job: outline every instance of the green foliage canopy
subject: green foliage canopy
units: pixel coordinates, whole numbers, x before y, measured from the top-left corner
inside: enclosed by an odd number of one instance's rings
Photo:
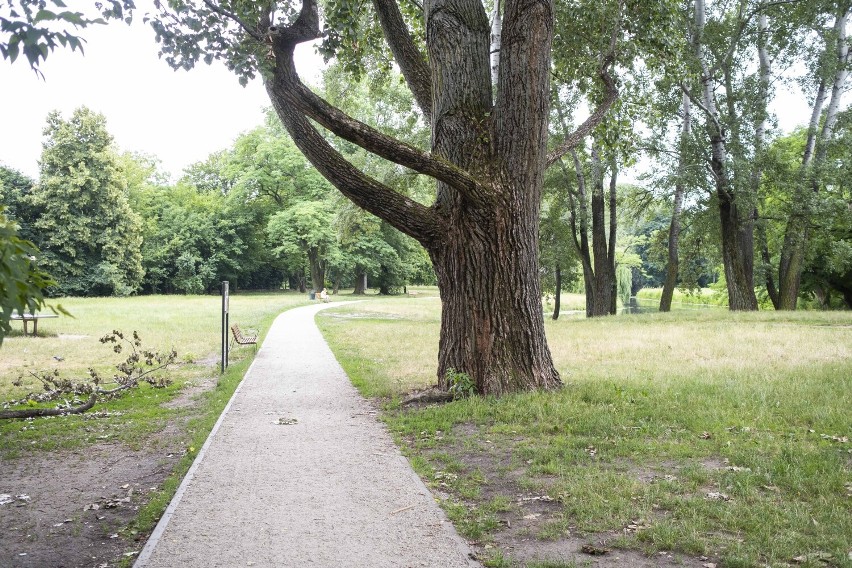
[[[43,146],[40,181],[31,194],[31,203],[38,216],[33,224],[38,247],[43,251],[43,267],[54,276],[57,284],[52,293],[63,295],[125,295],[138,291],[143,275],[140,250],[142,244],[141,221],[129,206],[126,183],[103,116],[84,107],[77,109],[67,121],[56,111],[49,115],[44,133],[47,138]]]

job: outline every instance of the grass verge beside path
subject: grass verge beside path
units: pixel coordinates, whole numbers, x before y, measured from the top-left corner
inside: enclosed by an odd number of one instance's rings
[[[410,389],[434,383],[440,308],[438,301],[402,298],[346,307],[319,315],[322,330],[353,382],[367,396],[388,397],[384,418],[421,476],[433,487],[462,535],[480,544],[491,566],[509,566],[553,562],[546,551],[576,549],[583,543],[606,542],[606,547],[652,554],[670,550],[687,556],[697,567],[710,562],[724,567],[773,566],[852,566],[852,402],[852,314],[847,312],[743,313],[712,310],[547,322],[548,341],[567,388],[557,392],[520,394],[496,399],[477,397],[440,406],[401,410],[391,400]],[[580,555],[578,565],[592,557]]]
[[[114,400],[99,402],[89,414],[34,421],[32,427],[22,431],[19,421],[0,421],[0,454],[7,458],[19,457],[34,451],[74,448],[101,441],[118,441],[137,449],[152,434],[162,430],[171,419],[195,412],[184,405],[169,409],[168,403],[182,393],[206,390],[207,384],[219,376],[221,299],[215,296],[141,296],[129,298],[71,298],[60,301],[73,316],[51,320],[39,330],[39,338],[14,334],[8,337],[0,350],[0,401],[20,398],[29,392],[40,392],[41,384],[28,372],[58,370],[64,378],[82,381],[88,378],[88,370],[91,366],[108,378],[128,353],[114,354],[110,345],[102,345],[98,339],[115,328],[129,336],[134,330],[139,332],[143,348],[166,351],[173,348],[178,352],[178,363],[169,371],[173,384],[160,390],[145,384]],[[276,315],[286,309],[308,303],[304,294],[251,294],[230,296],[230,322],[261,331],[261,338]],[[232,363],[252,355],[252,349],[232,349]],[[107,413],[106,419],[93,424],[90,418],[93,413]]]
[[[168,373],[174,383],[159,390],[144,384],[113,400],[100,401],[92,410],[82,415],[24,420],[0,420],[0,463],[14,471],[16,463],[50,463],[51,459],[65,460],[96,455],[105,460],[103,471],[109,470],[113,461],[129,456],[145,474],[144,483],[136,489],[132,503],[139,511],[116,514],[107,533],[118,532],[119,538],[104,535],[98,527],[114,517],[95,523],[89,518],[103,519],[108,514],[83,508],[99,499],[110,501],[113,487],[125,482],[116,478],[47,480],[39,484],[38,507],[49,515],[61,509],[75,524],[67,529],[42,521],[44,534],[38,526],[27,529],[26,542],[11,533],[0,539],[1,547],[16,546],[49,565],[89,561],[88,550],[98,550],[108,536],[110,545],[139,550],[138,543],[155,525],[254,357],[253,348],[235,346],[230,355],[231,365],[224,376],[219,373],[221,299],[216,296],[145,296],[129,298],[66,299],[60,301],[76,318],[60,317],[39,328],[39,337],[25,337],[19,334],[7,337],[0,351],[0,400],[19,398],[40,386],[26,371],[58,369],[64,377],[78,381],[85,379],[89,365],[110,376],[115,364],[125,359],[97,340],[111,330],[139,331],[144,348],[163,350],[177,349],[179,363]],[[257,329],[261,342],[275,317],[284,310],[310,303],[304,293],[231,295],[230,320],[245,329]],[[58,502],[52,495],[53,487],[62,492],[67,487],[90,487],[104,485],[102,494],[88,494],[86,503]],[[51,548],[58,530],[60,539],[79,532],[79,537],[69,538],[66,550],[55,550],[56,559],[37,547]],[[5,519],[16,526],[33,522],[30,517]],[[124,565],[132,564],[133,556],[125,556]],[[15,491],[12,486],[2,488],[7,492]]]

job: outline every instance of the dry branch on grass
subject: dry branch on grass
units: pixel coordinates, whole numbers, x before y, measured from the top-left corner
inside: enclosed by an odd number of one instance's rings
[[[108,378],[89,368],[89,381],[77,382],[61,378],[58,370],[29,373],[42,383],[44,392],[27,394],[24,398],[5,402],[0,413],[0,419],[15,419],[45,416],[57,416],[82,413],[92,408],[98,400],[117,396],[124,391],[137,387],[144,382],[156,388],[162,388],[171,384],[171,380],[156,373],[164,371],[176,360],[177,354],[174,349],[164,352],[142,349],[142,342],[137,332],[133,332],[132,339],[128,338],[121,331],[115,330],[99,339],[102,344],[113,344],[113,350],[117,353],[122,353],[129,345],[130,353],[125,361],[115,366],[118,372]],[[9,408],[16,406],[49,402],[63,400],[54,408]],[[68,396],[77,398],[88,394],[88,399],[85,403],[79,400],[67,401]]]

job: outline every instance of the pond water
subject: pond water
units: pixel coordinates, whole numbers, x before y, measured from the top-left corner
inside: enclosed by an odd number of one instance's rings
[[[618,310],[620,314],[635,314],[653,312],[657,312],[659,308],[659,299],[645,298],[638,298],[634,296],[630,298],[630,304]],[[723,306],[712,304],[704,304],[686,303],[673,301],[671,307],[673,311],[688,310],[723,309],[728,309]]]

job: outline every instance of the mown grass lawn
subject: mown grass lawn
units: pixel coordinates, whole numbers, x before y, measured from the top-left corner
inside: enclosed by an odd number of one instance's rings
[[[438,299],[405,297],[349,306],[318,315],[320,324],[335,353],[359,389],[367,396],[387,398],[385,419],[423,478],[443,495],[444,507],[465,537],[493,547],[488,555],[490,565],[508,566],[521,536],[542,542],[578,537],[648,553],[674,551],[721,566],[852,565],[852,318],[849,312],[746,313],[711,310],[620,316],[591,320],[575,317],[546,322],[549,344],[566,386],[558,392],[521,394],[495,399],[478,397],[420,409],[400,409],[395,402],[404,392],[433,384],[441,306]]]

